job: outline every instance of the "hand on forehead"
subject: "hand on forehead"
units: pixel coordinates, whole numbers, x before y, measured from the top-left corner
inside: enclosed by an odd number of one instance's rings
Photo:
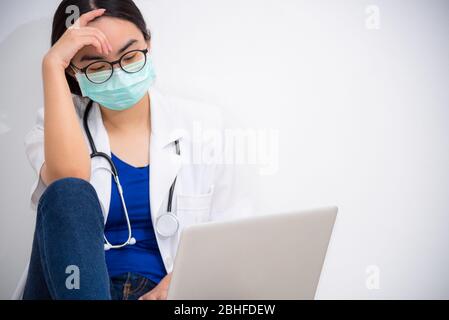
[[[102,32],[109,42],[112,48],[112,52],[107,55],[100,54],[94,46],[87,46],[80,50],[73,58],[73,62],[82,65],[95,60],[107,60],[109,61],[117,59],[127,51],[137,49],[146,49],[149,45],[144,38],[142,32],[138,29],[136,25],[126,20],[112,17],[102,16],[88,23],[85,27],[92,27],[97,29]]]

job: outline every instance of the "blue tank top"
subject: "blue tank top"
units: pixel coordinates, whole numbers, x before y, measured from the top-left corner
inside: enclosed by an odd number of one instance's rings
[[[132,230],[132,234],[137,240],[136,245],[128,245],[119,249],[112,249],[105,251],[106,259],[109,275],[111,277],[130,272],[136,273],[148,278],[157,283],[166,275],[166,272],[159,249],[151,220],[151,216],[149,196],[149,166],[137,168],[128,164],[112,154],[112,160],[116,167],[123,190],[124,197],[130,219]],[[128,237],[128,231],[124,212],[116,184],[111,174],[111,197],[108,218],[105,228],[105,234],[108,240],[112,244],[119,244],[125,242]]]

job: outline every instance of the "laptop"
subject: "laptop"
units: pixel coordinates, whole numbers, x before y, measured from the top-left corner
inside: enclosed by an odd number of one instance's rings
[[[187,227],[182,231],[169,288],[168,299],[204,300],[277,299],[314,299],[326,253],[337,213],[337,207],[327,207],[296,212],[261,216],[218,222],[208,222]]]

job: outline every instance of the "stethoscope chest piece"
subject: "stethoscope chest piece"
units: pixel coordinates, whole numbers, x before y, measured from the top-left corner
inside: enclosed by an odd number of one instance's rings
[[[164,237],[170,237],[176,234],[179,228],[179,222],[176,216],[170,212],[166,212],[166,213],[159,216],[156,221],[156,230],[158,234]]]

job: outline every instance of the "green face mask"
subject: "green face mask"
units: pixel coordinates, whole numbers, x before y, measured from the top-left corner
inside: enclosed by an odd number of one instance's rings
[[[102,82],[105,77],[110,75],[100,71],[89,75],[90,81],[84,73],[77,73],[76,78],[80,87],[83,96],[89,98],[103,106],[109,109],[119,111],[129,109],[142,99],[153,84],[155,80],[155,74],[152,59],[148,54],[146,61],[139,61],[127,66],[127,70],[140,70],[132,74],[119,68],[114,69],[111,77],[103,83],[93,83],[96,82]],[[145,64],[142,69],[143,62]]]

